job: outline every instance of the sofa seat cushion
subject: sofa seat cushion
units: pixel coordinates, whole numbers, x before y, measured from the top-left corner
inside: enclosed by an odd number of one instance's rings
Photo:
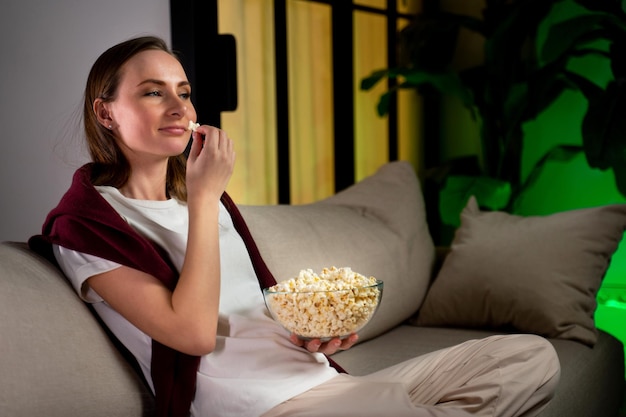
[[[435,250],[426,221],[425,208],[418,180],[411,165],[406,162],[392,162],[381,167],[377,173],[327,199],[315,203],[302,205],[254,206],[240,206],[241,211],[265,261],[277,280],[281,281],[297,276],[300,270],[309,268],[317,272],[326,267],[350,267],[355,271],[384,281],[383,298],[376,316],[360,333],[360,341],[366,340],[388,330],[411,316],[420,306],[430,281]]]
[[[0,322],[0,353],[2,357],[2,370],[0,374],[0,415],[4,416],[89,417],[120,417],[153,415],[153,395],[119,352],[86,306],[79,299],[61,273],[46,260],[30,251],[25,243],[4,243],[0,244],[0,263],[2,270],[0,277],[0,307],[3,318]]]
[[[615,416],[621,404],[624,391],[624,352],[622,343],[612,335],[600,330],[597,342],[593,348],[576,341],[559,339],[548,339],[553,345],[558,354],[561,366],[561,376],[559,385],[554,399],[542,413],[540,417],[586,416]],[[425,327],[402,325],[375,339],[338,353],[331,357],[352,375],[365,375],[420,355],[461,343],[467,340],[480,338],[499,333],[491,331],[455,328]]]

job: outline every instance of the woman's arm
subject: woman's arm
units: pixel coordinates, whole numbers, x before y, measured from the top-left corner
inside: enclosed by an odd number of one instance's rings
[[[222,130],[202,125],[193,135],[193,141],[187,165],[187,179],[189,222],[187,249],[176,288],[172,293],[156,277],[128,267],[124,267],[91,277],[87,282],[109,305],[137,327],[154,339],[169,347],[191,355],[201,355],[209,353],[214,349],[219,309],[220,275],[219,232],[218,228],[219,202],[231,175],[234,163],[234,154],[232,142]]]
[[[110,271],[90,277],[87,281],[88,285],[114,309],[126,319],[153,339],[178,351],[192,355],[202,355],[211,351],[212,346],[202,339],[208,338],[205,332],[207,328],[203,327],[202,320],[189,316],[175,307],[172,292],[153,276],[138,270],[123,266]]]

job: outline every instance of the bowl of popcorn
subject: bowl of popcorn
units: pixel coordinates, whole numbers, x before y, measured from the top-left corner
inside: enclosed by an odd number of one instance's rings
[[[371,319],[378,309],[383,291],[383,282],[373,277],[368,277],[353,271],[348,267],[340,268],[324,268],[319,275],[310,269],[301,270],[297,277],[285,280],[263,290],[265,303],[272,317],[288,331],[305,340],[320,339],[325,342],[334,338],[344,338],[362,329]]]

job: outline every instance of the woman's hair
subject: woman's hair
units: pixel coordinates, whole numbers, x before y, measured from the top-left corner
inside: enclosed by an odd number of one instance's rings
[[[83,118],[86,137],[89,152],[94,165],[92,179],[93,185],[107,185],[119,188],[126,184],[130,175],[131,167],[118,144],[113,132],[100,124],[93,109],[93,103],[98,97],[105,102],[111,102],[116,98],[121,77],[121,68],[130,59],[141,52],[149,50],[160,50],[166,52],[175,57],[163,40],[156,37],[148,36],[131,39],[116,45],[105,51],[94,63],[89,74],[86,85],[84,99]],[[166,192],[170,197],[174,197],[185,202],[187,198],[185,182],[186,157],[182,155],[169,157],[166,184]]]

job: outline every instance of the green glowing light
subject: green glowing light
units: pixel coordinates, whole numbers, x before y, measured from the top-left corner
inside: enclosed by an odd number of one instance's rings
[[[607,307],[615,308],[619,309],[626,310],[626,302],[615,300],[608,300],[602,303]]]

